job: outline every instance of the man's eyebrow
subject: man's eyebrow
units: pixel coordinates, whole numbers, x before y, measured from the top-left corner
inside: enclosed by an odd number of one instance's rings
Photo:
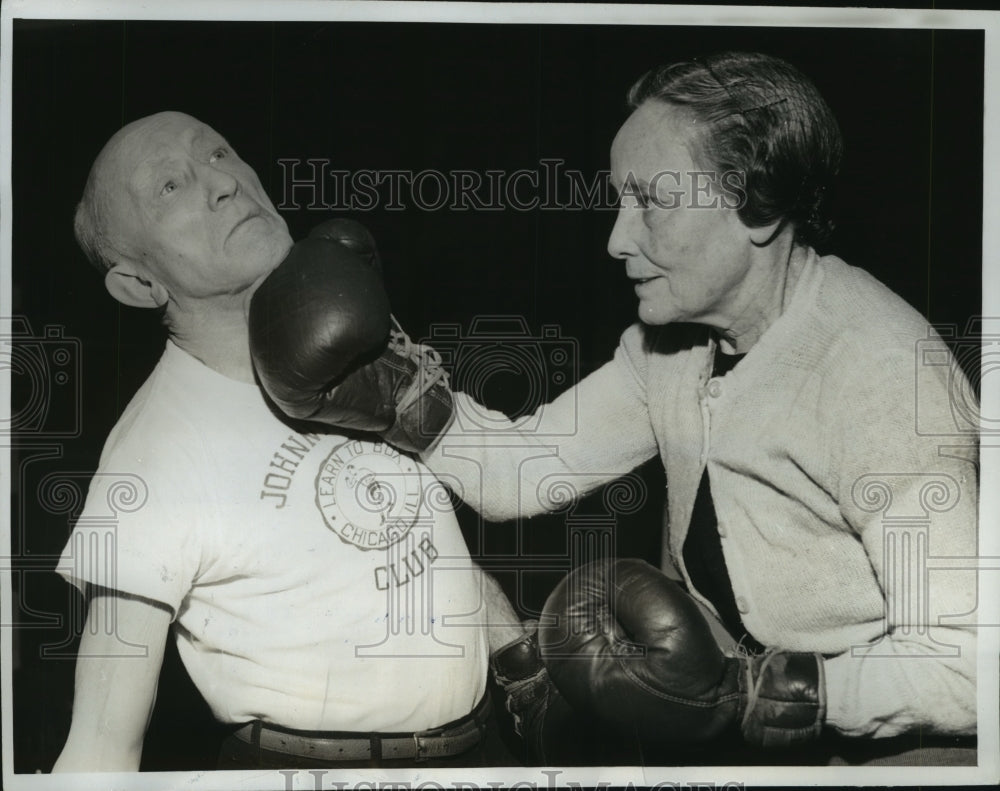
[[[147,186],[154,181],[158,173],[170,160],[170,156],[161,156],[146,160],[139,164],[134,172],[132,180],[133,185],[140,189]]]
[[[229,147],[228,141],[220,134],[214,130],[208,127],[203,127],[194,132],[191,137],[190,144],[193,147],[203,144],[206,139],[211,143],[220,143]]]

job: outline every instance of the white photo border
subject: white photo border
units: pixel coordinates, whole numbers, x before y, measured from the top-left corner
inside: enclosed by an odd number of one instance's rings
[[[12,250],[11,117],[13,19],[151,20],[472,22],[496,24],[575,24],[905,28],[978,29],[985,32],[985,96],[990,99],[1000,96],[1000,13],[984,12],[872,9],[511,3],[324,2],[316,0],[177,0],[167,3],[19,0],[5,1],[0,32],[0,121],[2,148],[0,179],[0,255],[2,262],[0,321],[8,325],[12,313],[10,279]],[[920,767],[697,767],[658,769],[654,767],[434,770],[416,775],[410,770],[348,770],[336,772],[337,788],[378,788],[395,782],[405,787],[459,787],[471,785],[550,788],[571,785],[652,786],[668,777],[679,783],[802,785],[805,772],[811,785],[976,785],[996,782],[1000,776],[998,725],[1000,628],[1000,533],[997,529],[1000,493],[1000,443],[985,437],[982,445],[981,542],[980,607],[987,625],[980,633],[979,718],[979,766],[950,768]],[[306,771],[293,778],[275,771],[68,775],[13,775],[12,644],[10,629],[0,629],[4,786],[10,789],[87,789],[130,788],[157,789],[232,789],[313,788],[314,779]],[[983,316],[1000,316],[1000,221],[1000,193],[1000,106],[989,99],[984,112]],[[4,568],[0,593],[0,623],[12,623],[11,573]],[[1000,376],[982,377],[982,404],[1000,405]],[[0,371],[0,394],[6,411],[10,409],[10,371]],[[9,462],[2,473],[2,498],[10,515],[11,474]],[[10,541],[8,516],[4,541]]]

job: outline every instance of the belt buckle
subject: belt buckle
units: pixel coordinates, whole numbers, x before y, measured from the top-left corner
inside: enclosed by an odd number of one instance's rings
[[[414,744],[414,760],[420,762],[427,760],[426,749],[422,741],[422,737],[420,733],[414,732],[412,736]]]

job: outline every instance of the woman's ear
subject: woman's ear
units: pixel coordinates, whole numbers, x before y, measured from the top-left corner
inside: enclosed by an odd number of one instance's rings
[[[105,275],[105,286],[110,295],[121,303],[135,307],[146,308],[156,308],[164,306],[170,298],[165,287],[150,277],[149,273],[126,259],[115,264]]]
[[[786,218],[782,218],[766,226],[755,227],[747,229],[751,243],[756,247],[760,248],[769,246],[773,242],[781,236],[783,229],[792,227]]]

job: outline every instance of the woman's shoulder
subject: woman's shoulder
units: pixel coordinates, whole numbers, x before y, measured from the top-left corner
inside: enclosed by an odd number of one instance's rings
[[[912,386],[922,346],[937,335],[930,323],[911,305],[866,270],[849,264],[834,256],[816,258],[817,276],[810,303],[800,312],[792,332],[784,341],[792,354],[808,358],[811,368],[831,381],[837,381],[844,387],[860,386],[867,382],[880,382],[882,387],[905,388]]]
[[[818,313],[839,321],[843,329],[855,335],[884,338],[913,338],[926,337],[930,325],[916,308],[865,269],[851,265],[836,256],[825,256],[817,259],[816,264],[821,274],[820,286],[816,294]]]

